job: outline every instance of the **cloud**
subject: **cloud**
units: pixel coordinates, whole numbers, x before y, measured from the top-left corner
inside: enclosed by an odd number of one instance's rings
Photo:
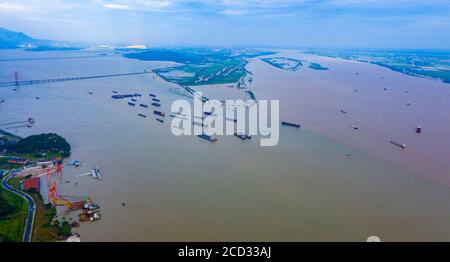
[[[0,12],[16,12],[27,11],[29,8],[26,6],[22,4],[18,3],[4,2],[0,2]]]
[[[226,10],[219,12],[222,14],[232,16],[237,16],[245,14],[246,12],[242,10],[226,9]]]
[[[118,4],[103,4],[103,7],[106,8],[110,9],[125,10],[131,9],[128,5]]]

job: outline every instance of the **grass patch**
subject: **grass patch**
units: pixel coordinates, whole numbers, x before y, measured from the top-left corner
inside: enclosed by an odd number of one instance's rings
[[[28,207],[27,203],[23,198],[8,191],[0,187],[0,202],[10,206],[14,207],[14,211],[10,214],[0,217],[0,241],[17,242],[21,241],[22,236],[24,228],[25,221],[28,213]]]
[[[51,223],[56,214],[56,209],[48,205],[44,205],[41,195],[38,193],[31,193],[36,205],[36,210],[33,230],[32,241],[35,242],[53,242],[57,240],[55,236],[58,232],[57,228],[51,225]]]

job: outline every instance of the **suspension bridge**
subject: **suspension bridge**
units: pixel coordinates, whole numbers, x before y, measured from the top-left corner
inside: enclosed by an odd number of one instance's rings
[[[26,80],[19,80],[17,70],[14,74],[14,76],[15,80],[13,81],[4,82],[0,82],[0,87],[6,87],[15,86],[15,87],[23,85],[30,85],[48,83],[60,82],[71,81],[91,79],[105,78],[114,77],[128,76],[137,75],[148,74],[152,73],[152,72],[148,70],[143,70],[145,71],[126,73],[113,74],[101,75],[84,76],[74,77],[56,78],[48,79]]]

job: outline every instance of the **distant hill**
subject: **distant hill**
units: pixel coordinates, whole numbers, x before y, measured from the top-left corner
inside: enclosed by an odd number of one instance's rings
[[[0,49],[8,49],[25,48],[26,51],[71,51],[83,49],[81,47],[75,46],[75,43],[71,43],[63,41],[54,41],[38,39],[33,38],[21,32],[12,31],[5,28],[0,27]]]
[[[0,49],[12,49],[16,48],[25,47],[29,45],[40,45],[45,43],[48,41],[43,40],[35,39],[21,32],[17,32],[13,31],[0,27]]]

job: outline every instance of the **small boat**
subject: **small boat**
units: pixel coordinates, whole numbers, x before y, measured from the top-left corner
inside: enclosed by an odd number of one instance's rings
[[[418,134],[422,133],[422,127],[421,126],[417,126],[416,129],[416,133]]]
[[[230,118],[226,117],[226,120],[235,122],[236,124],[237,120],[233,118]]]
[[[159,118],[156,118],[156,120],[162,123],[164,123],[164,120]]]
[[[351,124],[350,123],[349,127],[355,130],[359,130],[359,127]]]
[[[160,102],[160,99],[154,98],[152,98],[152,101],[159,102]]]
[[[94,93],[92,92],[86,92],[91,95]]]
[[[159,107],[162,105],[160,104],[155,102],[151,104],[152,106]]]
[[[141,107],[148,108],[148,105],[144,104],[140,104]]]
[[[215,137],[210,136],[205,134],[200,134],[202,135],[198,135],[198,137],[202,138],[211,142],[216,142],[218,139]]]
[[[150,93],[149,96],[152,97],[156,97],[156,95]]]
[[[204,112],[204,114],[209,116],[212,115],[212,112]]]
[[[74,160],[70,162],[69,165],[72,165],[76,167],[82,166],[80,165],[82,164],[81,161],[77,160]]]
[[[102,177],[98,167],[96,167],[90,171],[91,174],[93,178],[100,180],[102,180]]]
[[[390,143],[402,149],[406,149],[407,148],[406,144],[402,144],[394,141],[390,141]]]
[[[112,91],[112,93],[117,94],[119,92],[115,91]]]
[[[37,100],[41,99],[39,98],[41,97],[36,97]]]
[[[251,136],[245,133],[236,133],[233,135],[239,138],[239,139],[244,140],[251,139]]]
[[[281,124],[287,126],[295,127],[296,128],[300,128],[300,124],[290,123],[291,122],[282,121]]]
[[[134,99],[131,99],[131,101],[136,102],[138,100]]]
[[[177,116],[176,115],[172,114],[168,115],[173,118]]]
[[[164,117],[165,115],[165,113],[163,112],[158,111],[154,110],[153,113],[160,116]]]
[[[93,222],[97,221],[101,219],[101,214],[97,213],[96,213],[92,215],[81,214],[79,215],[80,217],[79,221],[82,222]]]
[[[147,116],[143,114],[139,113],[138,116],[140,116],[144,118],[148,117]]]
[[[345,110],[341,109],[340,111],[341,113],[346,114],[347,112]]]
[[[128,101],[128,105],[133,106],[135,106],[135,103],[129,102]]]

